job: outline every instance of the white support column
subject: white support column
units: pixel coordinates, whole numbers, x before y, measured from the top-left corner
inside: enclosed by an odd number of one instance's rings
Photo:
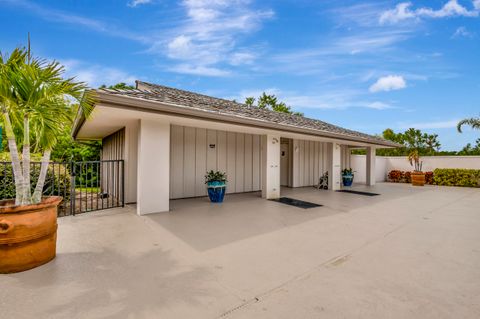
[[[335,143],[328,143],[328,149],[327,147],[328,155],[328,189],[334,191],[340,189],[341,165],[341,148],[339,144]]]
[[[160,121],[144,120],[140,120],[138,135],[138,155],[137,178],[137,214],[140,215],[169,211],[170,163],[170,123]]]
[[[376,171],[375,167],[376,159],[376,154],[375,147],[371,146],[373,147],[367,147],[366,150],[366,185],[370,186],[374,186],[376,181]]]
[[[280,197],[280,136],[274,135],[263,135],[262,138],[262,197],[268,199],[275,199]]]

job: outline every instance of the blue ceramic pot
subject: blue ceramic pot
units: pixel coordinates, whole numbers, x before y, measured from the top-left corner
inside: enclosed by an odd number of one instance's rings
[[[352,186],[354,176],[353,174],[349,174],[347,175],[342,175],[343,185],[344,186],[348,186],[346,187]]]
[[[224,202],[223,201],[224,197],[226,188],[226,183],[221,181],[213,181],[207,183],[208,196],[209,196],[211,202],[218,203]]]

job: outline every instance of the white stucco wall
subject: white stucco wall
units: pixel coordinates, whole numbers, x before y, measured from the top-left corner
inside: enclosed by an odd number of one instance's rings
[[[423,171],[432,171],[437,168],[459,168],[476,169],[480,169],[480,156],[424,156],[420,159],[423,161]],[[406,171],[412,169],[406,157],[385,157],[387,161],[387,165],[386,169],[389,171],[394,169]]]
[[[142,120],[141,119],[139,125],[138,135],[137,176],[137,214],[141,215],[169,211],[170,166],[170,123],[166,121]]]
[[[422,156],[423,166],[423,171],[432,171],[438,168],[455,168],[480,169],[480,156]],[[375,173],[377,182],[386,181],[387,175],[391,170],[411,171],[412,167],[405,156],[397,157],[386,157],[376,156],[376,168]],[[351,155],[351,166],[355,172],[355,183],[366,183],[366,155]]]

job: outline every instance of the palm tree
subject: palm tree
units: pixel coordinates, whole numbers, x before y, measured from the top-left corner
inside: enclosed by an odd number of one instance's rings
[[[16,189],[15,205],[26,205],[40,202],[50,159],[51,152],[57,141],[57,137],[61,135],[61,131],[73,120],[71,108],[77,103],[79,109],[88,114],[92,111],[93,99],[84,83],[76,82],[73,78],[63,79],[64,68],[57,62],[50,62],[30,56],[30,50],[16,48],[10,56],[0,54],[0,108],[2,115],[12,163]],[[32,147],[35,152],[43,152],[39,177],[33,193],[31,193],[30,168],[30,152]],[[22,145],[22,158],[20,159],[17,144]]]
[[[475,118],[471,117],[473,118],[469,118],[461,120],[457,125],[457,129],[461,134],[462,130],[462,126],[465,125],[471,126],[474,129],[480,129],[480,118]]]

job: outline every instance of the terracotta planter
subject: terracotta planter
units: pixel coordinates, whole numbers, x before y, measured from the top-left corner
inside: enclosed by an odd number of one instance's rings
[[[424,186],[425,184],[425,175],[423,172],[419,172],[413,171],[415,172],[411,172],[411,182],[413,186]]]
[[[15,206],[13,200],[6,200],[0,201],[0,273],[11,273],[23,271],[39,266],[48,262],[54,258],[56,253],[57,217],[57,208],[62,199],[61,197],[53,196],[43,198],[41,203],[37,204],[21,206]]]

